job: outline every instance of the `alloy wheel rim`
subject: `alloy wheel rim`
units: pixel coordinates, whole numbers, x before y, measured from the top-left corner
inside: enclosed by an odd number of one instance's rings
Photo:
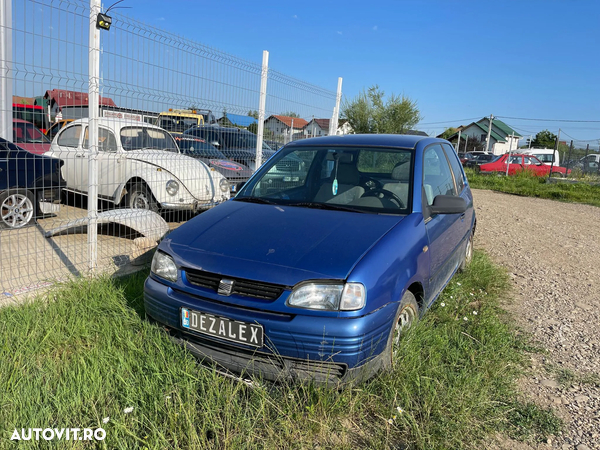
[[[406,305],[400,313],[395,327],[393,340],[392,345],[392,350],[393,356],[397,351],[400,339],[404,331],[410,328],[414,322],[416,318],[416,312],[410,305]]]
[[[33,205],[30,199],[26,195],[20,194],[12,194],[5,199],[0,207],[0,215],[2,222],[11,228],[19,228],[25,226],[31,219],[33,215]]]

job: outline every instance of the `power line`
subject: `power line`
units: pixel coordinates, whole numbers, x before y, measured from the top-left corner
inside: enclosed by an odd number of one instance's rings
[[[600,120],[582,120],[560,119],[550,119],[528,118],[512,117],[504,116],[496,116],[497,118],[517,120],[539,121],[548,122],[559,122],[582,123],[600,123]]]
[[[439,122],[419,123],[416,125],[431,125],[442,124],[453,123],[457,122],[470,121],[481,118],[481,116],[478,117],[462,119],[459,119],[444,121]]]

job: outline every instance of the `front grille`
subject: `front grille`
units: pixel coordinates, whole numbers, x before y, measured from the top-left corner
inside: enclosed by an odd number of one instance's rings
[[[276,166],[277,170],[282,171],[286,171],[295,172],[299,171],[300,165],[300,161],[297,161],[288,159],[284,159],[278,162],[277,162]]]
[[[210,289],[217,292],[222,279],[233,280],[233,287],[231,291],[231,295],[235,295],[270,300],[275,300],[282,294],[285,288],[283,286],[261,282],[230,277],[212,273],[191,269],[185,269],[186,276],[189,282],[194,285]]]

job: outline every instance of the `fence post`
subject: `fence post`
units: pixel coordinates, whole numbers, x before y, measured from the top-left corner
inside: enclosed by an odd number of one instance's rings
[[[263,140],[264,126],[266,102],[268,71],[268,63],[269,51],[263,51],[260,92],[259,105],[258,118],[257,139],[257,143],[255,163],[255,171],[262,165],[262,154]]]
[[[506,175],[507,177],[509,174],[509,168],[510,160],[512,152],[512,144],[514,136],[514,133],[510,135],[511,137],[509,144],[509,151],[507,160]]]
[[[100,33],[96,25],[96,19],[101,7],[101,0],[90,0],[89,46],[88,63],[88,74],[89,78],[88,99],[89,122],[88,129],[89,146],[88,155],[88,256],[89,269],[92,274],[97,269],[97,228],[98,206],[98,177],[97,166],[98,144],[99,84]]]
[[[12,142],[13,138],[12,127],[12,96],[13,92],[12,55],[12,0],[0,0],[0,137],[8,140]]]

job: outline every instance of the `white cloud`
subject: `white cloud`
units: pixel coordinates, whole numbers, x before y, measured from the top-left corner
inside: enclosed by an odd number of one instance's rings
[[[296,15],[293,16],[294,19],[298,19],[298,16]]]
[[[343,34],[342,31],[337,31],[337,34],[342,35]]]
[[[160,17],[156,20],[160,21],[164,21],[165,19],[165,17]]]
[[[378,27],[376,24],[373,28],[373,31],[378,31]]]

